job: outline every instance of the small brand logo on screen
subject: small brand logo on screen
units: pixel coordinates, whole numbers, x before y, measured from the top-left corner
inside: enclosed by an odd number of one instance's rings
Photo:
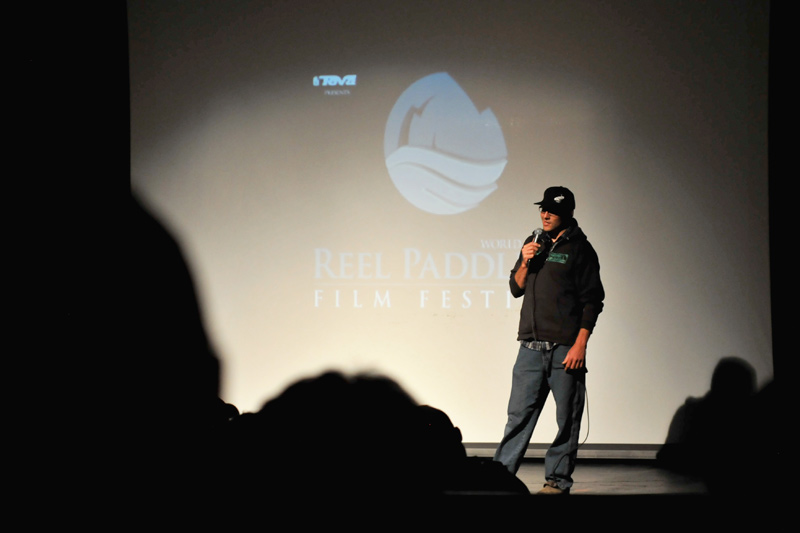
[[[342,77],[335,75],[324,75],[314,76],[313,81],[313,86],[327,86],[331,87],[342,86],[355,86],[357,81],[357,75],[353,74]]]
[[[449,74],[441,72],[427,76],[415,82],[401,94],[388,117],[384,140],[384,153],[388,172],[396,188],[411,204],[424,211],[435,214],[456,214],[475,208],[497,188],[497,182],[507,162],[507,150],[500,125],[490,109],[479,111],[466,93]]]

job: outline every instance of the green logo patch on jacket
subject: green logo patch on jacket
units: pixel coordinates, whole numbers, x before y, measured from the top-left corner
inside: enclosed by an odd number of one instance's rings
[[[547,257],[546,261],[550,262],[554,262],[564,264],[568,261],[569,254],[557,253],[551,252]]]

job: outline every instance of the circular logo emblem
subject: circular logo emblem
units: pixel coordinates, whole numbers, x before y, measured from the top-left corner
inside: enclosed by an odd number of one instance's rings
[[[384,140],[384,154],[389,175],[399,192],[412,204],[418,208],[433,214],[457,214],[474,208],[497,188],[497,182],[507,162],[507,150],[500,125],[490,109],[479,111],[461,87],[446,73],[436,73],[420,79],[407,88],[397,100],[388,118]]]

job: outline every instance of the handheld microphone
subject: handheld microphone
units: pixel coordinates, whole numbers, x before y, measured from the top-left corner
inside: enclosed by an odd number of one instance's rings
[[[540,228],[538,228],[533,231],[532,236],[533,234],[533,238],[531,242],[535,243],[539,243],[542,235],[544,231]],[[532,259],[528,259],[526,267],[530,268],[530,264]]]

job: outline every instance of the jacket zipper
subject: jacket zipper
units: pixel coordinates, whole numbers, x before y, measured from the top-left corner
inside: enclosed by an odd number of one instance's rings
[[[540,340],[538,334],[536,325],[535,312],[536,308],[535,285],[538,278],[538,271],[534,276],[532,287],[532,306],[531,312],[532,326],[532,330],[535,340]],[[559,238],[552,245],[548,252],[548,256],[562,240],[562,238]],[[568,239],[565,235],[563,238]]]

